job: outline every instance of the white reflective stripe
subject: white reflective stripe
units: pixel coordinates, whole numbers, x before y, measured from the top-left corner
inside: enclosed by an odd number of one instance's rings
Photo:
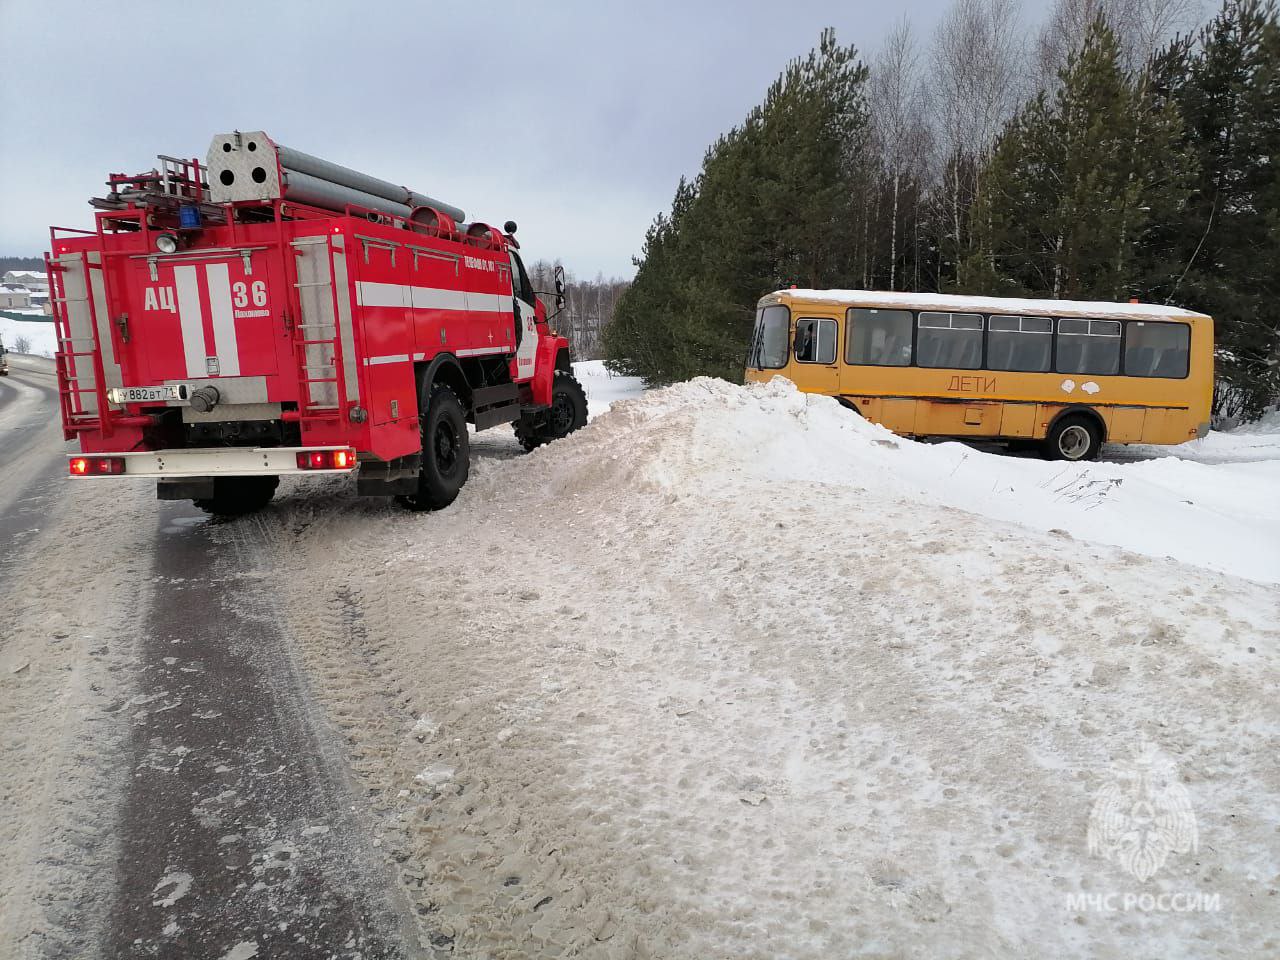
[[[219,361],[219,376],[238,376],[240,372],[238,348],[232,304],[228,265],[224,263],[211,263],[205,267],[208,286],[215,345],[214,351]]]
[[[364,365],[370,366],[401,362],[407,362],[411,359],[409,354],[398,354],[396,355],[387,355],[365,358]]]
[[[356,285],[356,299],[358,305],[369,307],[405,307],[405,286],[398,284],[358,281]]]
[[[410,287],[411,305],[416,309],[461,310],[471,309],[469,305],[469,300],[472,295],[460,290],[454,290],[420,287]]]
[[[192,377],[207,377],[205,341],[196,267],[191,265],[174,267],[174,277],[187,376]]]
[[[357,304],[366,307],[403,307],[407,305],[417,309],[468,310],[475,312],[511,312],[510,299],[502,295],[470,292],[459,290],[364,281],[359,281],[356,285]]]
[[[511,298],[497,294],[489,294],[468,292],[466,296],[468,309],[477,312],[511,312]]]
[[[456,356],[463,357],[476,356],[509,352],[507,347],[487,347],[482,348],[463,349],[455,351]]]

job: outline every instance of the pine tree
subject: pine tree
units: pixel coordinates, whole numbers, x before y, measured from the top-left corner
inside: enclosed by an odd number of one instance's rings
[[[620,301],[605,347],[614,367],[661,383],[701,374],[739,378],[759,296],[790,283],[827,287],[849,282],[854,270],[854,196],[864,160],[862,148],[867,120],[863,92],[867,73],[852,47],[841,47],[829,29],[809,56],[792,62],[742,123],[718,139],[708,150],[698,177],[678,192],[670,217],[659,217],[649,231],[635,281]]]
[[[632,284],[619,300],[612,321],[603,333],[603,347],[610,369],[623,375],[644,376],[655,382],[669,382],[678,378],[674,361],[680,344],[671,327],[672,319],[687,313],[679,296],[678,274],[681,262],[679,249],[680,227],[695,195],[695,187],[682,178],[677,187],[670,215],[659,214],[646,233],[642,256],[635,259],[637,274]]]
[[[1080,299],[1122,300],[1138,290],[1145,265],[1138,260],[1155,211],[1164,214],[1179,208],[1189,189],[1191,163],[1178,148],[1183,123],[1173,102],[1156,102],[1155,88],[1146,74],[1131,78],[1122,68],[1119,44],[1101,16],[1093,24],[1080,51],[1070,56],[1052,98],[1042,94],[1023,108],[1003,132],[984,177],[985,191],[972,217],[977,246],[964,269],[969,292],[1033,294]]]
[[[1280,207],[1280,28],[1274,3],[1257,0],[1228,0],[1215,18],[1201,33],[1199,53],[1191,58],[1187,78],[1176,93],[1187,124],[1182,149],[1199,159],[1198,187],[1181,219],[1181,271],[1171,288],[1173,300],[1214,315],[1221,386],[1214,408],[1220,414],[1253,416],[1280,394],[1277,353],[1280,348],[1280,233],[1277,229],[1277,211]]]

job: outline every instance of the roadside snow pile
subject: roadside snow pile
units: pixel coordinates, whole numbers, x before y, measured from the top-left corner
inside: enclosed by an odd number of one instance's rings
[[[701,378],[649,393],[620,406],[576,436],[536,454],[544,481],[561,490],[580,491],[603,471],[609,485],[623,477],[642,486],[654,484],[680,497],[714,491],[726,481],[746,477],[781,484],[786,496],[801,499],[813,485],[837,485],[914,502],[944,505],[1041,530],[1065,530],[1073,536],[1268,582],[1280,581],[1280,436],[1251,434],[1261,448],[1274,450],[1275,459],[1210,465],[1170,457],[1134,463],[1066,464],[985,454],[958,443],[924,444],[902,439],[856,416],[830,398],[801,393],[785,379],[744,387]]]
[[[1280,830],[1280,592],[1274,587],[1030,528],[1086,527],[1100,511],[1129,543],[1166,534],[1142,527],[1201,523],[1169,490],[1216,470],[1178,463],[1068,467],[906,442],[782,383],[748,388],[702,379],[625,401],[570,438],[513,460],[483,460],[452,509],[413,517],[338,492],[330,503],[284,497],[267,516],[283,616],[378,815],[377,843],[399,871],[426,938],[467,956],[644,958],[1015,957],[1231,957],[1280,954],[1275,840]],[[333,562],[335,543],[360,563]],[[1224,557],[1217,540],[1205,539],[1203,553]]]
[[[56,340],[55,325],[47,318],[34,317],[29,321],[0,317],[0,338],[6,349],[18,353],[17,342],[19,338],[24,338],[31,346],[23,353],[52,358],[56,350]]]

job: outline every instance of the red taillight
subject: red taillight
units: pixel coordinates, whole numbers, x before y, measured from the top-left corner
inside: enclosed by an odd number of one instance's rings
[[[69,473],[73,476],[100,475],[121,475],[125,473],[125,459],[121,457],[74,457],[69,460]]]
[[[355,451],[348,449],[311,451],[297,452],[296,462],[299,469],[312,470],[352,469],[356,462]]]

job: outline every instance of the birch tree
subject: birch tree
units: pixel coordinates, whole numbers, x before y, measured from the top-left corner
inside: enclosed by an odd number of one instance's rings
[[[900,232],[904,180],[917,185],[926,171],[929,136],[925,115],[919,53],[909,21],[904,16],[891,31],[871,64],[868,89],[871,124],[880,170],[888,195],[888,289],[899,290]]]
[[[1016,0],[956,0],[937,28],[933,41],[930,98],[934,106],[934,126],[941,152],[938,198],[945,212],[946,228],[939,244],[939,283],[964,284],[962,263],[969,253],[968,212],[981,195],[980,171],[985,164],[998,133],[1016,109],[1026,91],[1026,53]]]

